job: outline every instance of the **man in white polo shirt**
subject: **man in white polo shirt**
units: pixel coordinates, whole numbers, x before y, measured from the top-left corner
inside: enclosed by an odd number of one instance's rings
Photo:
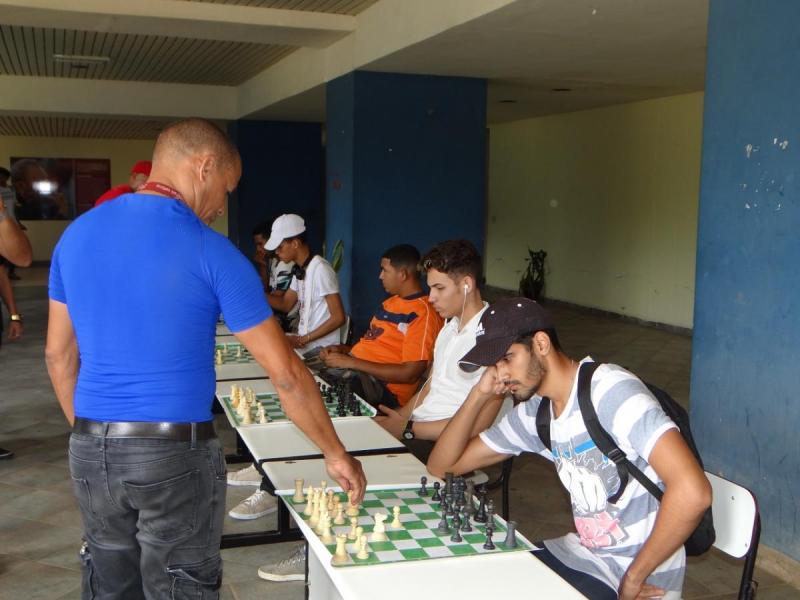
[[[293,262],[295,266],[292,271],[293,276],[289,289],[283,294],[268,294],[268,300],[272,308],[287,313],[294,307],[295,303],[299,303],[299,315],[298,334],[289,338],[294,348],[309,349],[341,343],[340,328],[345,323],[346,317],[339,291],[337,276],[331,265],[321,256],[312,254],[305,235],[306,229],[304,220],[296,214],[284,214],[277,218],[272,225],[271,234],[265,245],[267,251],[274,251],[279,260],[285,263]]]
[[[385,415],[375,418],[387,431],[405,442],[414,450],[423,450],[412,440],[436,440],[451,418],[457,411],[481,376],[482,369],[469,374],[459,368],[458,360],[475,345],[477,327],[488,304],[482,300],[478,284],[482,278],[482,259],[473,244],[465,240],[449,240],[438,244],[423,257],[421,265],[427,276],[427,282],[430,289],[429,300],[435,309],[447,322],[440,331],[436,340],[431,374],[424,386],[406,405],[396,411],[383,406],[379,407]],[[499,396],[486,404],[475,425],[475,434],[490,426],[503,405],[503,396]]]

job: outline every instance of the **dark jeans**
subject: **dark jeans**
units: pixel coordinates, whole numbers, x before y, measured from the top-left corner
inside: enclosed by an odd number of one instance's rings
[[[395,395],[388,390],[385,383],[370,375],[359,371],[353,371],[353,375],[351,386],[352,391],[371,405],[376,408],[381,404],[389,408],[396,409],[401,407]]]
[[[218,599],[222,575],[221,560],[219,552],[225,508],[226,468],[222,447],[217,438],[193,443],[159,439],[119,439],[73,433],[70,439],[70,466],[74,491],[81,511],[88,549],[81,557],[83,561],[83,599],[161,600],[166,599]]]
[[[603,582],[585,573],[572,569],[565,565],[560,561],[551,553],[545,548],[531,552],[531,553],[548,567],[590,600],[617,600],[618,596],[617,592]],[[540,542],[536,542],[535,545],[541,547],[544,545]]]

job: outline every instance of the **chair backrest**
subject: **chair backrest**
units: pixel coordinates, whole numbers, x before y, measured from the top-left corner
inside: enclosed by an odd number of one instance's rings
[[[351,331],[351,318],[348,314],[344,323],[340,328],[340,344],[348,344]]]
[[[744,557],[750,550],[758,515],[758,511],[755,498],[749,490],[737,484],[711,473],[706,472],[707,477],[711,484],[713,492],[712,510],[716,535],[715,547],[729,555],[738,558]]]

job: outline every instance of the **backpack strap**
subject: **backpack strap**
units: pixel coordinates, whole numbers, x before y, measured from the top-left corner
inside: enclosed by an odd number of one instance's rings
[[[536,421],[537,434],[542,442],[548,450],[552,450],[552,446],[550,432],[550,426],[551,418],[550,405],[551,403],[549,398],[545,396],[541,400],[537,410]]]
[[[620,481],[620,485],[616,493],[609,497],[608,501],[613,504],[617,502],[627,486],[630,474],[651,494],[660,501],[664,492],[639,469],[632,463],[618,446],[610,434],[604,429],[599,420],[597,413],[591,400],[591,382],[593,375],[600,363],[583,363],[579,368],[578,377],[578,402],[587,431],[595,444],[602,453],[616,464]]]

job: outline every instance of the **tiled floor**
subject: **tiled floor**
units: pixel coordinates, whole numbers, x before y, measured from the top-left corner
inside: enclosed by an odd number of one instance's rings
[[[77,556],[81,524],[72,496],[66,458],[67,427],[49,386],[42,358],[47,307],[44,287],[31,284],[43,281],[41,273],[23,271],[24,285],[17,287],[19,308],[26,316],[25,340],[16,344],[3,344],[0,353],[0,446],[13,449],[17,455],[13,460],[0,462],[0,600],[53,600],[79,597],[80,574]],[[675,398],[685,403],[688,397],[690,339],[564,308],[552,309],[566,351],[575,358],[590,353],[597,359],[618,362],[668,390]],[[512,483],[512,513],[522,532],[535,539],[561,534],[572,527],[568,501],[550,465],[532,456],[516,460]],[[242,600],[258,598],[303,599],[303,583],[271,583],[260,580],[255,573],[258,566],[282,558],[294,545],[288,544],[223,550],[225,575],[222,598]],[[712,551],[701,559],[691,559],[684,593],[687,599],[734,599],[741,571],[740,565]],[[799,591],[760,571],[759,600],[800,598]],[[242,524],[228,519],[226,531],[238,531],[272,525],[270,517]],[[231,507],[252,491],[248,488],[230,488],[228,502]]]

